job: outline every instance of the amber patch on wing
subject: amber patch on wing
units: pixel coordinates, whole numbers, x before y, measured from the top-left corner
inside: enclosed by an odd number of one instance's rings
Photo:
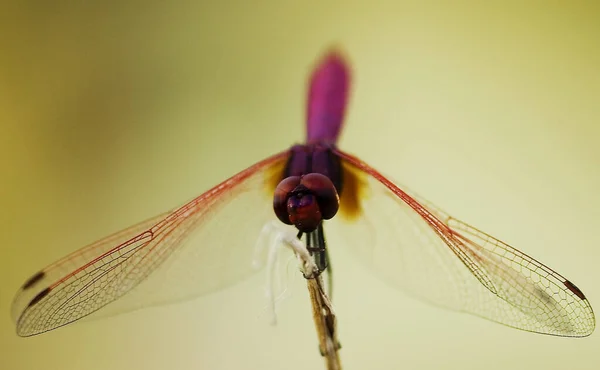
[[[340,198],[340,207],[339,214],[345,219],[350,221],[355,220],[362,214],[361,197],[366,196],[367,185],[366,180],[366,174],[352,165],[343,160],[342,159],[343,183],[343,189]]]
[[[285,169],[289,156],[286,156],[276,162],[272,165],[265,169],[265,179],[264,186],[268,197],[272,198],[275,190],[279,182],[283,180],[283,176]]]

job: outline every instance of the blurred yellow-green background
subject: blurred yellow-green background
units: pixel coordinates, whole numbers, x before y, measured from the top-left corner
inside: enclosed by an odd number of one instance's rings
[[[579,286],[596,308],[600,307],[600,245],[597,231],[600,218],[600,7],[595,1],[442,1],[438,2],[366,1],[78,2],[3,2],[0,14],[0,369],[323,369],[302,281],[282,305],[277,328],[253,314],[264,306],[261,275],[198,300],[82,323],[33,338],[17,338],[8,310],[14,293],[26,278],[46,264],[91,241],[177,205],[262,158],[303,139],[305,80],[313,61],[331,44],[341,45],[352,60],[355,75],[350,109],[340,146],[409,186],[448,211],[547,263]],[[600,364],[598,332],[585,339],[556,338],[517,331],[467,315],[445,311],[414,300],[380,282],[341,250],[336,255],[336,308],[339,317],[342,361],[346,369],[596,369]]]

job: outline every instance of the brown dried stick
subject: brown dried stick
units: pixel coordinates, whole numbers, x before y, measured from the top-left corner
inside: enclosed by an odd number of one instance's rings
[[[307,279],[307,284],[311,301],[313,317],[317,332],[319,341],[319,346],[321,353],[325,359],[326,365],[328,370],[341,370],[341,365],[338,351],[340,347],[337,337],[336,326],[336,319],[331,302],[324,289],[322,279],[320,276]]]

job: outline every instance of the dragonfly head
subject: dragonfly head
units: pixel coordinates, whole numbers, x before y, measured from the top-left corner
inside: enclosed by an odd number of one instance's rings
[[[293,225],[301,232],[313,232],[323,220],[331,219],[337,212],[339,208],[339,197],[334,185],[327,176],[317,173],[311,173],[303,176],[291,176],[281,181],[275,190],[273,204],[275,213],[282,222],[289,225]]]

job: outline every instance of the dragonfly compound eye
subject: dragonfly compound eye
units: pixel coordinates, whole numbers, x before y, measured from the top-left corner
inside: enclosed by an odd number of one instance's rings
[[[323,219],[330,219],[335,216],[339,208],[339,197],[334,185],[330,179],[326,176],[318,173],[311,173],[302,177],[300,184],[305,186],[315,196]]]
[[[280,182],[276,188],[274,192],[273,205],[274,211],[279,220],[286,224],[290,225],[294,224],[290,220],[287,208],[287,203],[288,199],[294,190],[300,183],[300,176],[290,176]]]

